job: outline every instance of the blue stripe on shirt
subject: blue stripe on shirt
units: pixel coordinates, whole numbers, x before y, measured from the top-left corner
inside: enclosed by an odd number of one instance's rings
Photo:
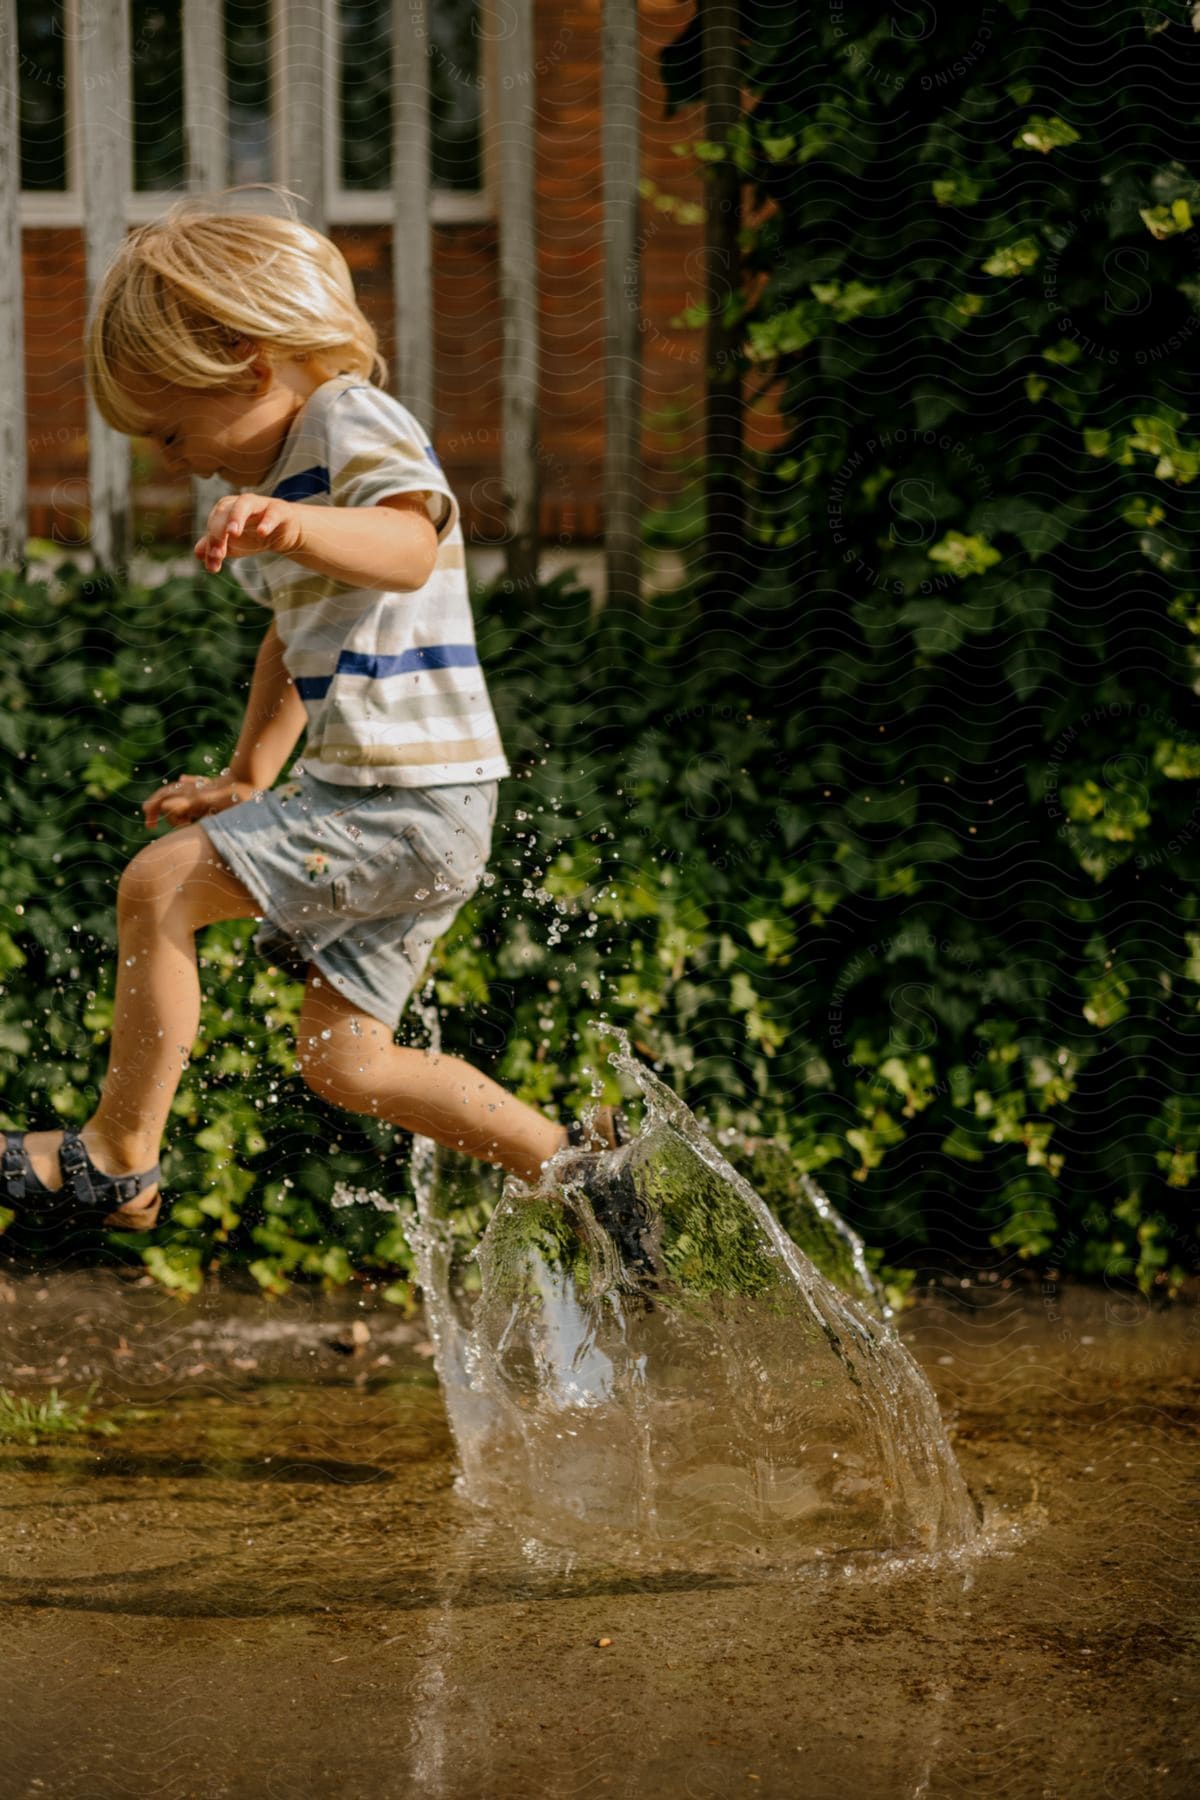
[[[343,650],[338,658],[337,673],[359,675],[374,679],[426,669],[474,665],[478,663],[477,649],[473,643],[414,646],[398,655],[370,654]]]
[[[286,478],[274,488],[273,497],[291,501],[299,501],[314,495],[332,492],[328,467],[316,465]]]
[[[418,645],[397,655],[378,655],[343,650],[338,657],[336,675],[354,675],[379,680],[390,676],[431,669],[479,665],[477,647],[473,644]],[[295,685],[301,699],[321,699],[327,694],[332,678],[327,676],[297,678]]]

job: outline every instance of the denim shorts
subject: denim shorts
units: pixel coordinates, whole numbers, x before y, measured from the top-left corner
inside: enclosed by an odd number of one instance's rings
[[[433,946],[482,881],[490,851],[498,798],[498,781],[413,788],[390,785],[355,787],[324,782],[306,774],[199,821],[224,860],[253,897],[264,916],[254,946],[270,961],[301,979],[311,964],[351,1005],[395,1030],[409,998],[420,981]]]

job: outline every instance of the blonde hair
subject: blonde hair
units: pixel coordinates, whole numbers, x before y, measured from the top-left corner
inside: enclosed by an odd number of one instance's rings
[[[111,427],[129,435],[144,435],[148,421],[121,384],[123,372],[142,374],[185,388],[256,391],[252,365],[257,355],[306,358],[323,380],[343,371],[359,374],[383,387],[389,378],[374,329],[359,308],[347,262],[330,239],[299,220],[290,189],[263,182],[180,199],[159,218],[128,233],[100,282],[87,328],[85,346],[86,375],[99,412]],[[283,209],[283,215],[242,210],[234,197],[266,189]]]

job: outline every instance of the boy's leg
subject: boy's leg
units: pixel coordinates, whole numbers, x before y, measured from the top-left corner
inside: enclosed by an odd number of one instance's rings
[[[149,845],[126,868],[118,889],[118,965],[109,1067],[98,1108],[80,1134],[97,1167],[107,1174],[135,1173],[155,1164],[173,1097],[199,1027],[200,992],[194,938],[198,929],[221,920],[254,916],[259,908],[199,827],[191,825]],[[58,1153],[62,1132],[32,1132],[25,1141],[34,1171],[47,1187],[57,1188],[61,1182]],[[157,1189],[149,1189],[108,1217],[117,1224],[152,1225],[158,1210]]]
[[[316,1094],[349,1111],[374,1115],[505,1168],[525,1181],[536,1181],[543,1163],[566,1143],[566,1131],[462,1059],[397,1045],[387,1027],[350,1004],[311,967],[298,1030],[298,1061],[307,1084]]]

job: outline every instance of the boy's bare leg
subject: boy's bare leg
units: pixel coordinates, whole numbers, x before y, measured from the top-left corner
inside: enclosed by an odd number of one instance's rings
[[[108,1174],[136,1173],[155,1164],[171,1104],[199,1027],[200,991],[194,937],[198,929],[218,921],[255,915],[258,907],[199,827],[191,825],[149,845],[126,867],[117,892],[119,949],[110,1060],[99,1106],[80,1134],[97,1168]],[[58,1156],[61,1131],[31,1132],[25,1142],[35,1174],[49,1188],[62,1184]],[[117,1225],[150,1226],[158,1215],[158,1188],[149,1188],[108,1217]]]
[[[320,1096],[349,1111],[376,1116],[503,1167],[526,1181],[536,1181],[543,1163],[567,1143],[567,1131],[460,1058],[397,1045],[387,1027],[344,1000],[315,970],[311,968],[298,1031],[298,1058],[306,1083]]]

